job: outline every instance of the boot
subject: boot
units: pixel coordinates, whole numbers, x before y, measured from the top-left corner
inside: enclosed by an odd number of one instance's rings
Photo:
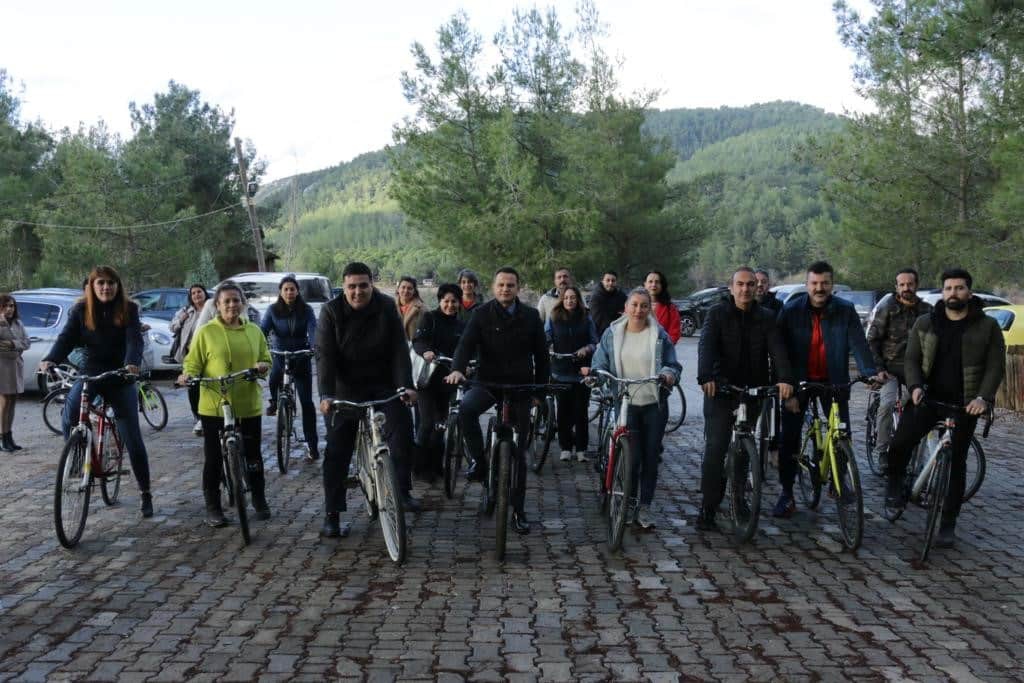
[[[256,518],[260,520],[269,520],[271,516],[270,510],[265,495],[265,478],[262,470],[257,463],[255,470],[251,469],[248,476],[252,497],[252,503],[256,513]]]
[[[216,528],[221,528],[228,525],[228,521],[225,516],[222,509],[221,504],[220,489],[211,490],[203,490],[206,509],[206,523],[210,526]]]
[[[143,518],[151,518],[154,513],[151,493],[148,491],[143,491],[141,494],[141,514]]]
[[[8,433],[0,434],[0,450],[7,452],[13,452],[16,450],[13,444],[13,442],[9,440],[10,436]]]
[[[13,436],[12,432],[7,432],[7,443],[8,447],[14,451],[22,450],[22,447],[16,444],[13,440]]]

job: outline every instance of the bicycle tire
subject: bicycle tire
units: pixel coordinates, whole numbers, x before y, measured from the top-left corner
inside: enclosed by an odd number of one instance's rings
[[[462,462],[461,429],[457,415],[453,413],[449,415],[445,428],[444,445],[443,475],[445,496],[449,499],[453,499],[457,490],[458,477]]]
[[[495,501],[495,495],[497,484],[497,469],[495,466],[495,458],[496,448],[494,442],[495,418],[489,419],[486,437],[484,451],[487,464],[487,472],[485,477],[486,487],[484,503],[484,509],[485,515],[489,516],[494,513]]]
[[[80,431],[72,434],[63,447],[58,463],[54,494],[54,519],[57,538],[63,547],[70,549],[77,545],[83,533],[88,513],[93,477],[89,475],[83,491],[82,484],[85,468],[89,455],[84,435]]]
[[[168,411],[165,399],[159,389],[148,382],[143,382],[139,387],[140,409],[146,422],[156,431],[160,431],[166,426],[168,419]]]
[[[293,419],[292,406],[288,398],[282,396],[283,400],[278,401],[275,442],[278,467],[281,474],[287,474],[291,455],[291,440]]]
[[[246,505],[245,486],[245,470],[241,450],[237,441],[238,437],[233,436],[225,440],[225,456],[228,460],[231,473],[234,498],[234,506],[238,515],[239,525],[243,543],[248,546],[251,542],[251,536]]]
[[[633,480],[632,473],[634,466],[634,458],[632,448],[627,436],[619,439],[615,442],[614,458],[610,489],[607,493],[607,501],[606,505],[608,525],[608,547],[611,552],[618,552],[622,548],[625,530],[633,500]]]
[[[222,476],[221,483],[221,487],[224,493],[226,504],[229,508],[234,506],[235,494],[235,487],[227,456],[222,456],[221,461]]]
[[[537,420],[532,441],[532,446],[529,450],[531,459],[530,467],[534,474],[539,474],[545,463],[550,452],[550,448],[556,431],[556,427],[553,420],[555,413],[554,401],[551,397],[547,397],[544,404],[543,419]]]
[[[951,450],[948,446],[942,448],[937,456],[935,464],[928,481],[928,509],[924,540],[920,556],[920,562],[926,562],[937,530],[941,519],[949,484],[951,465]]]
[[[51,432],[58,435],[62,434],[62,428],[63,412],[66,402],[68,390],[64,390],[56,391],[47,396],[43,403],[42,414],[44,423]]]
[[[512,442],[502,438],[497,444],[496,449],[497,467],[496,488],[494,496],[495,500],[495,529],[496,559],[500,562],[504,560],[506,550],[509,521],[509,509],[511,482],[512,452]]]
[[[726,467],[727,493],[729,500],[730,515],[733,523],[733,535],[735,543],[740,544],[748,542],[756,534],[758,527],[763,485],[759,450],[755,446],[753,439],[749,437],[742,437],[733,443],[727,456]],[[738,460],[742,456],[746,463]]]
[[[847,439],[841,439],[836,442],[835,459],[835,473],[840,483],[839,490],[834,492],[839,525],[845,547],[852,552],[857,550],[861,544],[863,537],[864,516],[863,511],[863,494],[857,465],[852,445]]]
[[[388,450],[384,448],[382,453],[377,459],[379,465],[375,473],[375,484],[377,491],[377,502],[378,516],[383,536],[388,553],[393,562],[400,564],[404,562],[406,555],[406,529],[403,505],[398,492],[398,483],[393,461]]]
[[[101,459],[103,470],[100,480],[100,488],[102,499],[107,506],[114,506],[118,500],[123,471],[124,447],[117,437],[115,425],[111,424],[104,438],[104,450]]]
[[[980,488],[985,477],[987,464],[984,450],[981,443],[977,438],[972,436],[967,455],[966,472],[967,483],[963,498],[963,502],[969,501],[976,495]]]
[[[771,442],[771,436],[767,434],[769,422],[768,415],[768,411],[772,410],[772,401],[769,399],[762,402],[761,409],[756,427],[757,431],[757,445],[759,456],[759,460],[761,467],[761,473],[762,487],[765,477],[765,465],[768,461]]]
[[[875,456],[875,451],[877,444],[877,416],[880,398],[877,392],[871,392],[865,415],[865,453],[869,468],[874,475],[883,476],[880,464]]]
[[[677,431],[685,420],[687,409],[685,395],[680,384],[676,383],[668,392],[667,401],[668,408],[667,415],[667,420],[664,433],[668,434]],[[673,393],[677,394],[680,408],[678,414],[673,413],[673,404],[671,397]]]
[[[815,510],[820,502],[822,485],[819,466],[821,454],[817,452],[815,441],[812,434],[805,434],[804,443],[797,464],[797,487],[800,493],[801,503],[806,509]]]

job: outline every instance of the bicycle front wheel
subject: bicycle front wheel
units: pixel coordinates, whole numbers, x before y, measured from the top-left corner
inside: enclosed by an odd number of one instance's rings
[[[978,491],[984,479],[986,471],[986,457],[981,444],[977,438],[972,436],[966,458],[966,471],[965,475],[966,485],[963,500],[965,502],[971,499]]]
[[[606,494],[606,505],[608,524],[608,545],[610,551],[616,552],[621,549],[633,497],[632,487],[633,483],[632,473],[634,465],[634,457],[628,437],[624,436],[615,442],[611,478],[611,484]]]
[[[140,409],[146,422],[156,431],[160,431],[166,426],[168,418],[168,412],[166,402],[161,392],[154,386],[148,382],[139,385],[140,403]]]
[[[285,399],[279,402],[277,414],[276,435],[276,453],[279,470],[281,474],[287,474],[291,453],[291,442],[293,419],[291,400]]]
[[[379,521],[389,556],[397,564],[403,563],[406,556],[406,532],[404,510],[398,491],[398,483],[394,464],[389,451],[385,450],[377,458],[377,466],[375,476]]]
[[[118,500],[123,470],[124,446],[118,442],[113,424],[104,436],[104,448],[102,462],[103,471],[100,475],[100,490],[104,503],[109,506],[115,505]]]
[[[251,537],[248,520],[245,491],[245,472],[241,449],[236,437],[230,437],[224,440],[224,457],[227,459],[231,477],[232,492],[242,538],[245,545],[250,545]]]
[[[755,535],[758,527],[762,489],[762,470],[759,453],[752,438],[742,437],[732,444],[726,462],[727,495],[729,500],[730,514],[733,523],[734,541],[740,544],[747,542]]]
[[[66,402],[68,390],[64,390],[55,392],[46,397],[43,404],[43,421],[49,430],[58,435],[62,434],[62,417]]]
[[[88,448],[84,434],[75,432],[66,442],[59,459],[54,494],[54,517],[56,534],[61,545],[66,548],[73,548],[79,541],[83,532],[88,512],[93,479],[91,474],[85,475],[85,468],[89,457]]]
[[[822,485],[820,470],[820,454],[817,450],[813,433],[805,436],[804,446],[798,458],[797,467],[797,482],[800,495],[801,503],[806,509],[816,509],[820,501]]]
[[[928,511],[924,541],[920,557],[922,563],[927,560],[932,545],[941,520],[949,485],[952,455],[950,447],[946,446],[941,449],[937,456],[927,484],[927,505]]]
[[[838,480],[838,488],[834,493],[840,529],[845,547],[853,552],[861,545],[863,533],[863,494],[857,466],[852,446],[848,440],[842,439],[836,442],[832,487],[835,488]]]
[[[497,486],[498,472],[496,462],[496,457],[497,449],[494,441],[496,426],[493,416],[489,421],[486,435],[484,451],[487,463],[486,486],[484,505],[484,512],[488,517],[494,513]]]
[[[512,455],[512,443],[505,439],[501,439],[498,444],[496,450],[497,462],[491,464],[497,471],[497,477],[495,495],[495,508],[496,556],[499,562],[504,560],[505,555],[509,520],[509,507]]]
[[[539,412],[535,425],[530,452],[531,461],[530,465],[531,469],[535,474],[539,474],[545,463],[556,431],[555,421],[555,404],[553,399],[548,397]]]
[[[457,482],[462,460],[462,441],[461,428],[457,415],[453,413],[448,417],[444,437],[444,451],[443,470],[445,495],[449,499],[454,498],[457,488]]]
[[[677,383],[671,388],[667,397],[668,417],[665,428],[665,433],[673,433],[682,425],[686,417],[687,407],[685,395],[680,384]]]

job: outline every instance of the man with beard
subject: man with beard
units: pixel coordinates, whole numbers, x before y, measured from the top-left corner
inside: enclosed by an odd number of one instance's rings
[[[925,388],[929,399],[965,406],[966,417],[959,414],[952,444],[952,466],[947,496],[942,512],[936,547],[952,547],[955,543],[955,527],[966,485],[966,455],[979,417],[990,410],[1005,372],[1005,342],[998,322],[984,314],[982,301],[972,295],[972,277],[965,269],[948,269],[942,276],[942,299],[930,314],[919,318],[910,331],[905,360],[906,379],[912,395],[912,406],[902,417],[892,444],[889,463],[886,507],[895,510],[903,507],[903,476],[912,451],[947,412],[925,402]]]
[[[600,285],[593,293],[590,300],[590,313],[599,339],[609,325],[623,313],[627,297],[625,293],[617,287],[617,272],[608,269],[603,275]]]
[[[558,302],[562,293],[569,285],[573,284],[573,278],[570,270],[566,267],[559,267],[554,274],[554,287],[543,294],[539,299],[537,309],[540,315],[542,324],[545,323],[551,311]]]
[[[876,457],[884,471],[893,429],[892,411],[897,399],[900,385],[906,385],[904,362],[909,331],[919,317],[931,312],[932,306],[917,297],[918,273],[913,268],[905,268],[896,274],[896,287],[893,297],[877,311],[867,333],[867,338],[876,366],[885,379],[880,391],[878,411],[876,415]]]
[[[763,308],[771,311],[776,315],[781,311],[783,304],[777,297],[775,293],[770,291],[770,276],[767,270],[758,268],[755,272],[756,284],[756,299],[759,305]]]

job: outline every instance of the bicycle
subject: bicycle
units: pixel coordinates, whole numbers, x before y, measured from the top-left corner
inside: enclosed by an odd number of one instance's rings
[[[596,467],[602,475],[599,486],[599,510],[606,516],[609,551],[616,552],[621,549],[626,525],[635,497],[633,472],[638,466],[633,453],[633,446],[627,420],[630,401],[629,387],[642,384],[655,383],[661,385],[664,381],[662,377],[657,376],[635,379],[624,379],[603,370],[591,371],[604,380],[610,380],[616,383],[610,399],[612,405],[619,405],[614,422],[606,420],[603,432],[599,432],[600,454]]]
[[[778,396],[778,386],[750,387],[739,387],[724,383],[717,389],[723,396],[737,398],[732,433],[726,456],[723,484],[729,504],[729,512],[733,524],[734,540],[739,544],[747,542],[755,535],[758,527],[765,469],[761,448],[755,447],[755,434],[756,424],[748,413],[748,401],[761,401]],[[762,438],[762,446],[766,439]]]
[[[45,382],[50,389],[41,401],[42,405],[42,416],[44,423],[52,433],[62,435],[62,416],[68,393],[79,375],[77,368],[69,364],[59,364],[51,367],[46,373],[42,373],[46,378]]]
[[[388,553],[393,562],[400,564],[405,560],[407,548],[404,512],[395,465],[388,446],[382,434],[385,417],[377,408],[391,401],[406,396],[406,389],[400,388],[392,395],[382,399],[359,402],[335,399],[330,405],[334,413],[350,410],[359,412],[358,431],[355,450],[356,478],[364,496],[367,513],[371,520],[378,517]]]
[[[140,375],[138,383],[139,410],[148,424],[156,431],[160,431],[167,425],[168,413],[166,402],[161,392],[149,381],[149,372]]]
[[[567,386],[555,384],[506,384],[468,380],[466,384],[501,393],[500,406],[495,417],[489,419],[484,447],[488,466],[484,504],[485,514],[495,516],[496,556],[499,562],[504,560],[509,522],[509,505],[512,494],[512,488],[519,477],[526,474],[519,472],[520,462],[513,454],[521,441],[530,437],[520,433],[512,417],[512,395],[525,393],[534,394],[539,392],[563,390]]]
[[[70,549],[77,545],[83,533],[89,510],[89,503],[94,482],[98,479],[103,500],[107,506],[115,505],[119,496],[121,477],[128,472],[123,469],[124,447],[116,428],[113,410],[103,399],[97,405],[87,396],[90,386],[103,380],[115,378],[132,382],[135,377],[124,369],[116,369],[92,376],[78,376],[83,383],[79,407],[79,422],[71,431],[59,458],[54,493],[54,519],[57,538],[63,547]]]
[[[877,428],[881,394],[881,389],[870,389],[865,415],[865,450],[869,467],[873,474],[880,476],[886,475],[883,466],[876,454],[878,432]],[[897,379],[897,399],[892,409],[892,428],[890,432],[890,441],[897,428],[903,412],[903,395],[902,384]]]
[[[827,481],[829,493],[836,502],[838,520],[844,546],[852,552],[860,546],[863,535],[863,494],[851,438],[847,425],[840,417],[839,400],[846,397],[854,383],[869,383],[867,378],[859,377],[849,382],[840,384],[830,384],[804,381],[799,384],[798,393],[811,394],[810,406],[811,418],[797,461],[797,477],[803,505],[809,509],[817,509],[823,486]],[[831,404],[826,421],[822,419],[824,399],[829,399]]]
[[[244,447],[242,436],[236,425],[236,420],[228,395],[231,385],[240,380],[257,381],[260,373],[255,369],[247,369],[217,377],[197,377],[186,380],[185,386],[215,385],[220,396],[218,408],[222,414],[225,423],[219,432],[223,472],[222,485],[227,491],[228,506],[234,506],[238,515],[239,525],[243,543],[248,546],[251,542],[251,536],[246,505],[246,495],[248,488],[245,475],[246,467],[243,455]],[[255,467],[262,467],[262,460],[257,459]]]
[[[287,474],[291,453],[291,445],[294,434],[294,419],[296,411],[296,401],[293,374],[293,361],[298,358],[312,358],[315,353],[312,349],[295,351],[287,351],[271,350],[271,354],[285,359],[281,384],[278,392],[276,428],[275,437],[277,464],[281,474]]]
[[[458,480],[466,450],[460,419],[461,406],[466,390],[464,384],[459,384],[456,389],[449,404],[448,415],[443,423],[438,423],[435,428],[443,433],[443,476],[445,496],[449,499],[454,498]],[[444,356],[436,356],[433,362],[450,365],[454,361],[451,357]],[[476,361],[470,361],[467,370],[467,376],[471,377],[476,366]]]
[[[931,549],[946,501],[952,466],[952,441],[957,425],[957,417],[967,416],[964,406],[925,398],[925,403],[948,412],[947,416],[938,420],[935,427],[939,434],[933,447],[928,448],[928,439],[922,440],[907,465],[904,478],[904,499],[927,510],[924,544],[920,556],[920,562],[925,562]],[[894,523],[901,517],[905,508],[886,508],[883,514],[887,520]],[[987,438],[993,419],[991,410],[984,415],[983,438]],[[964,501],[969,499],[965,492]]]
[[[552,396],[546,395],[541,403],[531,407],[530,418],[531,427],[527,445],[530,456],[529,467],[535,474],[539,474],[545,463],[557,430],[557,423],[556,402]],[[579,357],[573,353],[558,353],[550,350],[549,355],[554,360],[560,359],[565,360],[580,361]]]
[[[684,422],[687,411],[687,405],[685,396],[681,384],[677,383],[668,389],[667,394],[664,398],[667,408],[667,419],[664,434],[672,433],[678,430]],[[674,393],[677,399],[675,402],[671,399]],[[676,407],[678,404],[678,413]]]

